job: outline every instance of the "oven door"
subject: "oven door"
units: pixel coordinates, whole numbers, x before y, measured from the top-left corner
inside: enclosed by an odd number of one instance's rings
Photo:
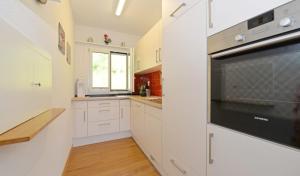
[[[276,43],[274,38],[262,44],[258,43],[211,55],[211,88],[210,121],[212,123],[266,139],[289,146],[300,148],[300,41],[296,37],[291,40],[278,40]]]

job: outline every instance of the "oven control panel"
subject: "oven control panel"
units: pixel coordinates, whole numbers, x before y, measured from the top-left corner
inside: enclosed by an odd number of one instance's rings
[[[239,46],[239,45],[243,45],[274,36],[280,35],[294,30],[300,29],[300,23],[296,23],[300,20],[300,1],[296,0],[297,1],[292,1],[279,7],[257,16],[227,29],[209,37],[208,40],[208,53],[210,54],[215,53]]]

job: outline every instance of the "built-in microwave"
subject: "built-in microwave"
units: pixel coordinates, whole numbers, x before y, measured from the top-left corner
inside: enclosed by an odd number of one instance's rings
[[[209,111],[211,123],[252,135],[278,143],[286,145],[300,149],[300,0],[296,0],[277,8],[211,36],[208,39],[208,48],[210,71],[210,102]]]

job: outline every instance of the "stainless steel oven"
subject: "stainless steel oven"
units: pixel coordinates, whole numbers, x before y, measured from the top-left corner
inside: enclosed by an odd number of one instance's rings
[[[239,24],[208,38],[208,49],[210,64],[210,122],[225,127],[296,148],[300,148],[300,0],[296,0],[260,15],[254,18]]]

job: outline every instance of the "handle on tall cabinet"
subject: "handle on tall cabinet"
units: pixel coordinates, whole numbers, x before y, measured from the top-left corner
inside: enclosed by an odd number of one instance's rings
[[[209,28],[213,28],[212,15],[212,4],[213,0],[208,0],[208,16]]]
[[[213,164],[214,160],[212,158],[212,139],[214,136],[213,132],[212,134],[211,132],[209,135],[209,164]]]
[[[170,17],[175,17],[175,15],[177,12],[178,11],[185,6],[186,6],[186,3],[182,3],[179,5],[180,6],[176,8],[170,15]]]
[[[178,169],[183,175],[187,174],[187,171],[179,166],[174,159],[171,159],[170,161],[174,167]]]

